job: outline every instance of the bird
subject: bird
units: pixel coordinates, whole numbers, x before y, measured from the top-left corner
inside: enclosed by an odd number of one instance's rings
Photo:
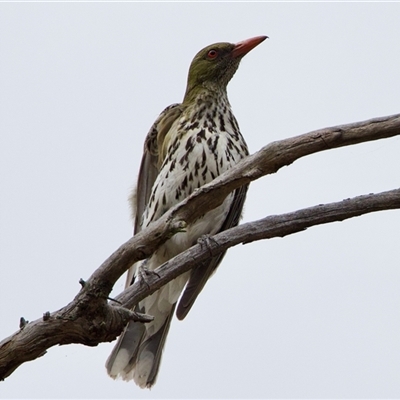
[[[226,42],[209,45],[198,52],[190,64],[186,89],[182,103],[172,104],[163,110],[150,129],[146,137],[136,187],[130,199],[134,222],[134,234],[138,233],[192,193],[235,165],[249,154],[248,149],[230,105],[227,94],[227,85],[235,73],[243,56],[265,40],[268,36],[257,36],[235,44]],[[178,319],[183,320],[191,309],[197,297],[224,257],[224,253],[211,258],[171,281],[139,303],[134,310],[154,316],[154,320],[148,323],[132,321],[128,323],[106,362],[107,373],[114,379],[133,380],[140,388],[151,388],[156,381],[166,339],[175,310]],[[227,196],[224,202],[169,239],[149,258],[130,267],[127,277],[126,288],[145,275],[142,271],[154,271],[157,267],[198,242],[202,238],[238,225],[241,215],[248,187],[243,186]]]

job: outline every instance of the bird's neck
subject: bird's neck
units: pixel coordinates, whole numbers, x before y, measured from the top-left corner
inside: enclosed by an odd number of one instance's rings
[[[182,104],[188,106],[200,103],[201,102],[216,104],[214,103],[229,105],[226,88],[216,84],[210,83],[204,83],[201,85],[197,85],[192,87],[188,86]]]

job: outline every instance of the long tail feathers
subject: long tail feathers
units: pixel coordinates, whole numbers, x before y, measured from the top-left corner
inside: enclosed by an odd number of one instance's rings
[[[155,383],[161,360],[162,352],[169,329],[174,312],[176,304],[173,304],[171,309],[164,322],[158,331],[151,335],[147,335],[146,328],[146,324],[135,322],[130,322],[116,344],[106,363],[107,372],[113,379],[120,378],[124,380],[134,380],[136,384],[143,388],[149,388]]]

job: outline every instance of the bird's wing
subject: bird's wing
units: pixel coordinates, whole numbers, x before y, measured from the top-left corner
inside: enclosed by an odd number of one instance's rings
[[[172,104],[162,111],[150,129],[145,140],[143,155],[140,166],[137,184],[133,195],[131,196],[133,212],[135,220],[134,225],[134,234],[140,233],[142,227],[142,218],[150,197],[153,185],[158,175],[161,163],[159,147],[163,142],[174,121],[181,115],[182,109],[180,104]],[[135,266],[132,266],[128,271],[126,283],[126,288],[134,282]]]
[[[190,310],[199,294],[212,274],[221,262],[226,252],[223,252],[198,266],[192,270],[188,283],[180,300],[176,313],[178,319],[180,320],[184,319]],[[238,189],[234,192],[234,196],[231,207],[223,224],[218,233],[238,225],[241,215],[248,187],[248,184]]]

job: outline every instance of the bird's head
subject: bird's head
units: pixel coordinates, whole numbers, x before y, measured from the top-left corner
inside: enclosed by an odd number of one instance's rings
[[[235,73],[243,56],[267,38],[267,36],[258,36],[235,44],[229,43],[218,43],[208,46],[197,53],[190,65],[185,100],[195,92],[202,88],[215,88],[225,90],[228,83]]]

